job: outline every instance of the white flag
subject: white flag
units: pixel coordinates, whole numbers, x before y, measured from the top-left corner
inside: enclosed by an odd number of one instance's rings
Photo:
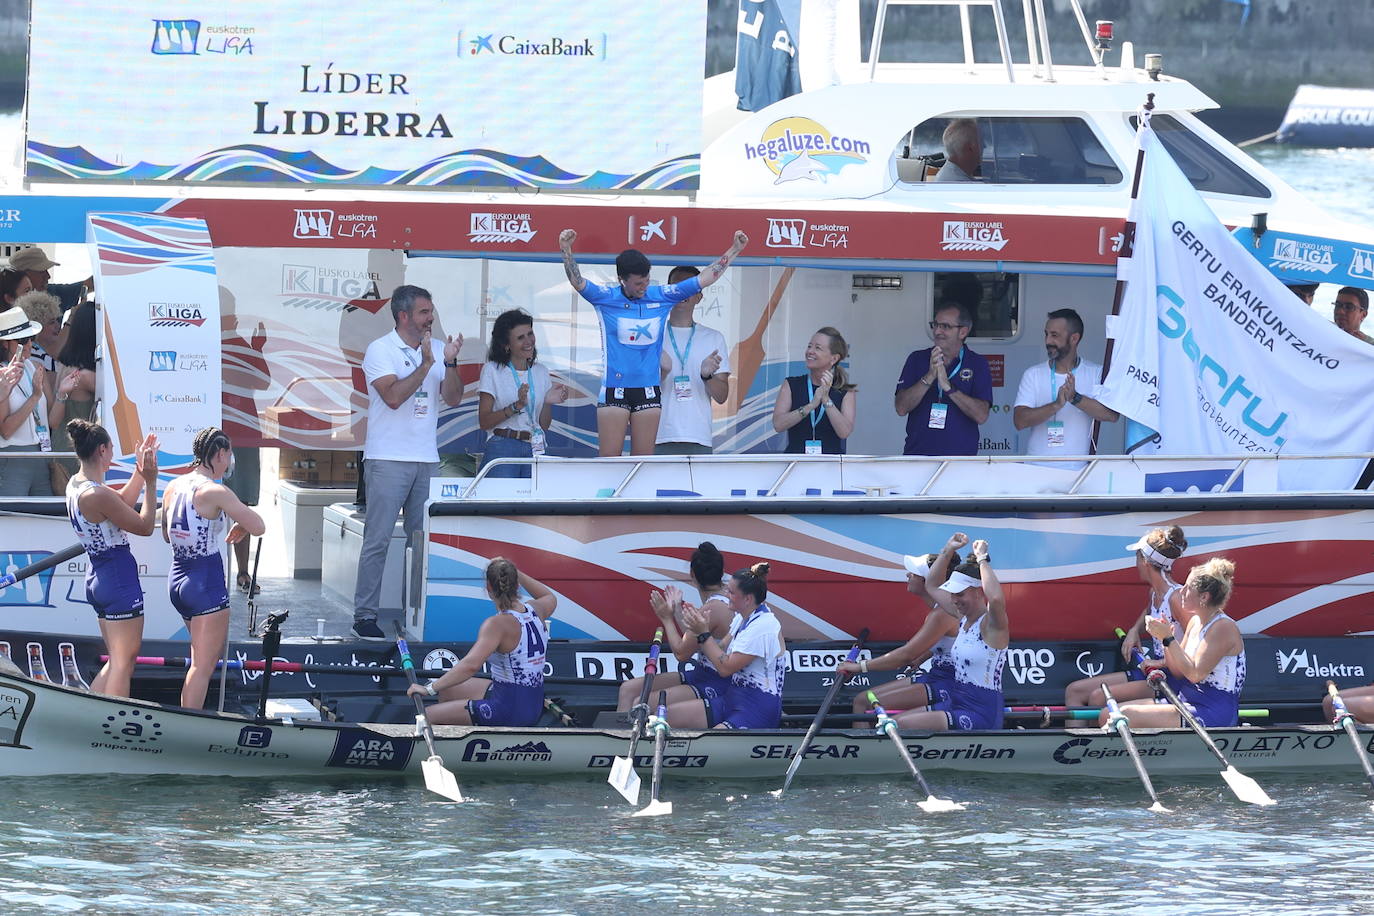
[[[1347,334],[1302,302],[1230,235],[1176,165],[1150,128],[1144,127],[1138,138],[1145,155],[1138,198],[1131,207],[1136,230],[1133,256],[1118,263],[1118,278],[1127,281],[1120,312],[1111,331],[1116,341],[1109,374],[1096,397],[1105,404],[1158,433],[1158,440],[1143,450],[1172,455],[1304,454],[1322,455],[1374,451],[1374,423],[1370,422],[1374,381],[1374,347]],[[1363,461],[1343,462],[1282,462],[1278,475],[1280,489],[1349,490],[1361,472]]]

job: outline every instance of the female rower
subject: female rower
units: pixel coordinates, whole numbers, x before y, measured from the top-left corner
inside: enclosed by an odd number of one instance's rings
[[[1142,651],[1141,634],[1149,617],[1162,617],[1173,625],[1175,638],[1181,637],[1186,619],[1183,615],[1181,596],[1183,587],[1172,578],[1171,569],[1174,562],[1182,556],[1187,547],[1187,541],[1181,528],[1172,526],[1152,530],[1125,549],[1136,551],[1136,569],[1141,580],[1150,586],[1150,595],[1146,606],[1122,642],[1121,653],[1130,667],[1128,671],[1108,673],[1071,682],[1065,689],[1065,706],[1103,706],[1106,702],[1100,687],[1105,683],[1118,701],[1150,698],[1154,694],[1134,660],[1136,651]],[[1158,659],[1163,657],[1163,645],[1154,638],[1147,657]]]
[[[1369,724],[1374,724],[1374,684],[1369,686],[1341,689],[1339,693],[1348,711],[1357,721]],[[1322,701],[1324,712],[1328,721],[1333,720],[1335,715],[1330,694],[1324,696]]]
[[[81,468],[68,482],[66,497],[69,518],[90,560],[85,580],[86,598],[95,610],[109,659],[92,682],[92,691],[113,696],[129,696],[132,673],[142,638],[144,598],[136,561],[131,552],[126,532],[142,536],[150,535],[155,527],[158,437],[150,433],[136,449],[136,473],[117,490],[103,484],[114,455],[111,438],[103,427],[80,418],[68,421],[67,429]],[[139,512],[131,508],[146,487],[147,493]]]
[[[681,590],[671,585],[665,591],[651,591],[650,603],[664,630],[668,644],[680,666],[689,661],[696,663],[678,672],[660,673],[654,676],[650,697],[656,697],[659,690],[667,690],[669,702],[694,698],[705,699],[721,695],[729,680],[720,675],[695,640],[678,628],[690,604],[683,603]],[[708,613],[708,630],[717,640],[726,641],[733,621],[738,616],[732,609],[723,579],[724,559],[714,544],[708,541],[700,544],[691,557],[690,570],[700,598],[700,609]],[[638,700],[642,692],[644,677],[637,677],[620,685],[617,710],[629,710]]]
[[[939,699],[927,708],[912,708],[894,717],[899,727],[938,730],[996,729],[1002,726],[1004,701],[1001,684],[1001,675],[1009,642],[1009,625],[1002,588],[991,566],[988,543],[984,540],[973,541],[969,558],[945,578],[954,553],[968,543],[968,536],[956,531],[942,550],[927,577],[927,592],[933,602],[947,614],[959,617],[959,630],[951,650],[956,675],[947,699]]]
[[[1163,661],[1146,661],[1147,670],[1166,666],[1175,691],[1181,700],[1190,706],[1199,722],[1206,727],[1237,726],[1239,719],[1239,700],[1246,673],[1245,647],[1238,625],[1223,611],[1233,589],[1234,563],[1222,558],[1214,558],[1190,571],[1183,592],[1184,613],[1191,613],[1182,639],[1175,638],[1172,624],[1162,616],[1152,616],[1146,621],[1149,634],[1160,639],[1164,647]],[[1138,699],[1121,706],[1132,726],[1157,727],[1176,727],[1182,724],[1180,715],[1172,705]],[[1108,714],[1105,709],[1099,719],[1104,725]]]
[[[203,705],[208,685],[229,629],[229,601],[221,545],[226,518],[235,522],[223,539],[232,545],[248,536],[262,536],[267,528],[259,513],[245,505],[235,493],[221,482],[231,469],[233,452],[230,440],[220,428],[202,428],[192,443],[193,464],[188,472],[173,479],[164,490],[163,537],[172,545],[173,561],[167,581],[171,602],[183,619],[190,634],[190,662],[181,693],[181,706],[196,709]]]
[[[513,562],[496,556],[486,568],[486,589],[498,612],[483,621],[478,636],[467,654],[451,669],[427,685],[413,684],[407,692],[411,695],[425,694],[441,698],[426,714],[431,724],[510,726],[530,726],[536,724],[543,710],[547,621],[556,609],[557,599],[550,589],[531,577],[519,572]],[[474,677],[489,660],[491,679]],[[531,600],[522,602],[517,591],[523,586]]]
[[[848,346],[840,332],[832,327],[823,327],[814,334],[807,345],[805,354],[806,374],[786,378],[778,391],[772,418],[775,431],[787,433],[787,454],[846,454],[846,440],[855,428],[857,389],[849,381],[843,367],[838,365],[849,356]]]
[[[565,402],[569,391],[563,384],[551,384],[548,367],[537,362],[537,349],[532,317],[521,309],[514,309],[501,313],[493,324],[487,358],[479,376],[478,426],[492,433],[485,445],[483,465],[498,458],[528,458],[545,453],[545,435],[552,421],[551,407]],[[500,466],[488,472],[487,477],[529,478],[532,474],[531,464]]]
[[[841,662],[840,669],[845,675],[896,669],[907,665],[920,666],[928,657],[931,662],[930,669],[911,678],[894,680],[875,687],[872,691],[884,708],[902,710],[914,707],[925,707],[948,697],[955,678],[951,649],[959,632],[959,619],[939,607],[927,594],[927,582],[932,564],[938,560],[936,553],[920,556],[906,556],[903,561],[907,571],[907,590],[921,599],[930,608],[920,628],[906,644],[870,660]],[[854,699],[853,710],[858,714],[872,708],[865,691]],[[956,552],[946,565],[959,565],[960,559]]]
[[[722,695],[681,700],[668,707],[667,716],[671,725],[690,728],[777,728],[780,722],[786,658],[780,623],[766,603],[768,563],[761,562],[733,574],[725,588],[730,604],[737,616],[725,645],[710,633],[710,613],[704,608],[684,608],[684,624],[716,671],[730,681]]]

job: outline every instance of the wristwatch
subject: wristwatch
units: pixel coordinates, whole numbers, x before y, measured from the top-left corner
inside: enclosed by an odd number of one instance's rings
[[[1081,393],[1075,392],[1070,402],[1072,405],[1076,406],[1080,403],[1084,396]]]
[[[1161,640],[1161,644],[1166,647],[1170,646],[1171,644],[1175,642],[1175,637],[1171,635],[1166,637]]]
[[[704,632],[697,635],[696,640],[699,645],[704,645],[710,637],[710,632]]]
[[[700,375],[701,380],[708,382],[715,377],[716,373],[714,372],[708,375]]]
[[[452,361],[444,360],[443,365],[447,368],[458,368],[458,362],[456,359]]]
[[[431,697],[436,696],[438,691],[432,682],[425,685],[425,689]]]

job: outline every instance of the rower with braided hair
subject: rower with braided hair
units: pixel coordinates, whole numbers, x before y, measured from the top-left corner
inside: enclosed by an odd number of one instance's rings
[[[172,604],[184,619],[191,638],[190,663],[181,693],[181,706],[200,709],[229,627],[229,601],[221,543],[234,543],[248,536],[262,536],[266,526],[261,516],[221,482],[232,466],[232,445],[228,436],[219,428],[207,427],[197,434],[192,445],[193,462],[190,471],[173,479],[164,492],[163,537],[172,545],[173,561],[167,583]],[[235,522],[225,536],[226,518]]]

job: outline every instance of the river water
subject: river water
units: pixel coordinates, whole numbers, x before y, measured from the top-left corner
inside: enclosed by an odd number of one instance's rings
[[[0,797],[0,908],[7,913],[498,913],[745,912],[1102,913],[1116,908],[1142,914],[1374,914],[1374,856],[1367,838],[1374,823],[1369,794],[1352,759],[1350,772],[1319,782],[1295,776],[1260,778],[1279,805],[1261,810],[1236,801],[1218,777],[1158,783],[1171,815],[1148,814],[1137,784],[992,779],[931,773],[936,792],[967,804],[963,812],[930,815],[919,810],[912,786],[896,779],[808,780],[803,774],[783,800],[767,794],[774,785],[669,779],[664,793],[676,806],[669,818],[635,818],[604,782],[466,785],[473,801],[458,807],[437,801],[420,784],[309,780],[257,780],[108,777],[10,781]],[[1322,151],[1266,147],[1254,152],[1269,167],[1342,218],[1374,226],[1366,207],[1374,197],[1374,151]]]

